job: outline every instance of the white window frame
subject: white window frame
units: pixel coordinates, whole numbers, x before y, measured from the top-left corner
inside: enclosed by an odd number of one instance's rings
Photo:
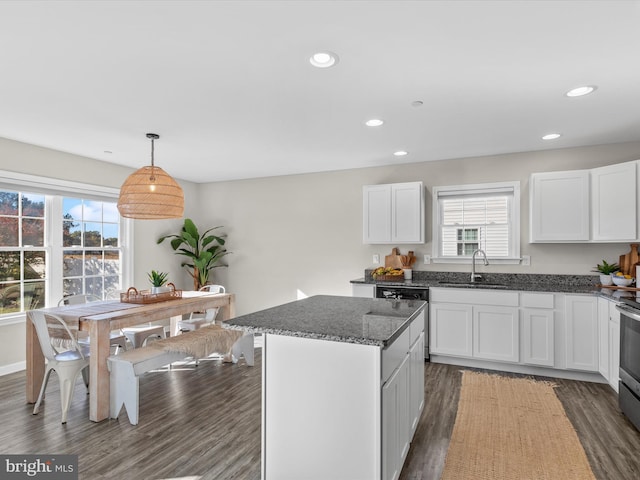
[[[0,170],[0,189],[50,195],[72,197],[112,202],[117,201],[119,194],[118,188],[95,185],[8,171]],[[62,245],[52,245],[49,241],[45,240],[45,249],[47,253],[47,270],[46,274],[48,285],[46,290],[45,305],[49,307],[54,306],[63,295],[62,267]],[[129,285],[133,283],[133,223],[131,219],[120,217],[120,237],[122,253],[122,279],[123,285]],[[49,196],[45,201],[45,239],[51,239],[52,233],[52,219],[62,219],[62,202],[52,202]],[[7,315],[0,318],[0,326],[22,323],[27,319],[24,311],[13,315]],[[53,252],[54,248],[60,252]]]
[[[441,232],[440,199],[449,196],[478,194],[479,195],[503,192],[512,194],[509,210],[510,238],[509,237],[510,255],[506,257],[488,257],[489,262],[495,264],[519,264],[522,260],[520,254],[520,181],[501,182],[482,184],[476,184],[433,187],[432,192],[432,263],[469,264],[471,256],[447,257],[441,256]]]

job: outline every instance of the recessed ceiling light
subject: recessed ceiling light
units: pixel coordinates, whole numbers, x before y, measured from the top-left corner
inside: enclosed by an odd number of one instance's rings
[[[405,156],[409,153],[406,151],[401,150],[394,152],[394,154],[392,155],[400,157],[401,156]]]
[[[335,53],[327,51],[322,52],[318,52],[311,56],[309,60],[312,65],[318,68],[328,68],[333,66],[338,63],[339,57]]]
[[[571,97],[576,97],[583,96],[589,94],[593,92],[597,89],[597,86],[593,85],[585,85],[587,86],[582,86],[574,88],[570,90],[566,93],[566,96]]]
[[[541,138],[544,140],[553,140],[558,138],[562,135],[558,133],[551,133],[546,135],[545,135]]]
[[[113,152],[109,150],[105,150],[104,153],[107,154],[112,154]]]
[[[414,101],[410,104],[414,107],[421,107],[423,105],[423,101],[417,100],[415,101]]]
[[[379,119],[371,119],[367,121],[366,120],[365,124],[370,127],[374,127],[381,126],[384,122],[383,120]]]

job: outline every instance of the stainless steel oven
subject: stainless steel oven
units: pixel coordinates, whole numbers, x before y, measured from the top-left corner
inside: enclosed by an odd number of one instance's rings
[[[408,286],[394,286],[377,284],[375,288],[375,298],[406,299],[420,300],[428,303],[429,295],[428,287]],[[428,305],[425,309],[425,331],[424,329],[425,350],[424,354],[425,360],[429,360],[429,310]]]
[[[620,331],[620,362],[619,405],[622,411],[640,431],[640,304],[632,299],[623,299],[624,303],[615,307],[621,312]]]

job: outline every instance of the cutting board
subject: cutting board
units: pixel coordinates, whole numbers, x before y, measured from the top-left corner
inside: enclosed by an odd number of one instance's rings
[[[413,251],[409,251],[407,256],[401,255],[398,248],[393,248],[390,255],[385,255],[385,267],[396,268],[411,268],[416,259]],[[404,257],[408,266],[404,266],[402,261]]]
[[[636,264],[640,261],[640,255],[638,251],[639,244],[630,244],[631,250],[630,252],[619,257],[619,262],[620,270],[623,274],[628,275],[635,277],[635,268]]]
[[[400,257],[399,248],[393,248],[390,255],[385,255],[385,267],[392,268],[402,268],[402,263]]]

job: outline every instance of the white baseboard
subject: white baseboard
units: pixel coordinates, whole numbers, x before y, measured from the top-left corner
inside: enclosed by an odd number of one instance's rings
[[[545,376],[549,377],[598,383],[609,383],[598,373],[584,372],[543,367],[519,364],[514,364],[466,358],[444,356],[431,354],[430,359],[431,363],[439,363],[474,368],[478,368],[531,375]]]
[[[19,362],[7,365],[1,365],[0,368],[0,376],[6,375],[17,372],[26,370],[26,361],[23,361]]]

